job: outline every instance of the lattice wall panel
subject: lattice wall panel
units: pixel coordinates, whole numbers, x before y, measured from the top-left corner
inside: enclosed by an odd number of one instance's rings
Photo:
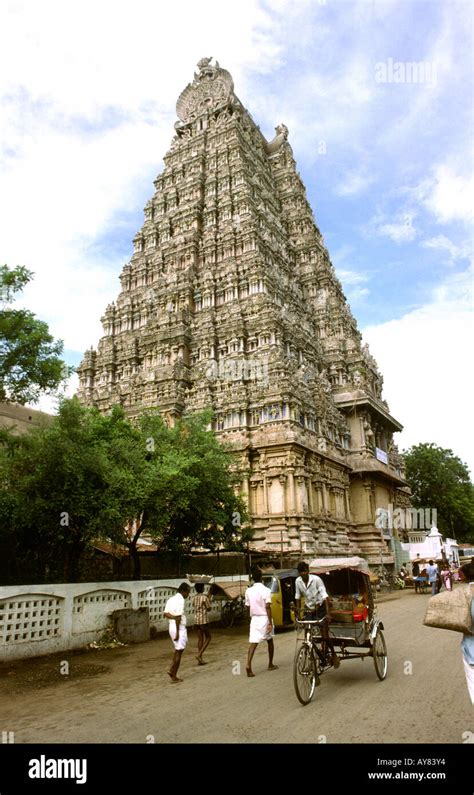
[[[62,635],[63,608],[64,600],[53,596],[48,596],[41,594],[27,594],[10,599],[0,600],[0,644],[27,642],[38,640],[46,640]]]
[[[73,634],[94,630],[105,629],[110,619],[110,614],[116,610],[127,608],[132,606],[130,593],[122,590],[103,589],[99,589],[75,597],[73,609]]]
[[[176,588],[166,587],[151,587],[138,594],[138,607],[147,607],[149,610],[150,623],[156,623],[164,618],[164,610],[167,600],[177,592]]]

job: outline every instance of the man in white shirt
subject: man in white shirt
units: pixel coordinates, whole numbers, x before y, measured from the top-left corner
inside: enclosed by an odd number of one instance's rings
[[[261,571],[257,568],[252,571],[254,585],[248,588],[245,595],[245,603],[250,609],[250,614],[251,618],[250,627],[248,657],[246,672],[248,677],[254,677],[255,675],[252,670],[252,661],[256,648],[261,641],[266,640],[268,645],[268,655],[269,659],[268,670],[274,670],[279,667],[273,664],[274,648],[274,643],[273,638],[274,632],[271,609],[271,592],[269,588],[265,587],[261,581],[262,577]]]
[[[179,587],[177,593],[168,599],[165,605],[164,616],[169,619],[169,633],[175,649],[170,668],[168,672],[172,683],[178,683],[182,681],[177,675],[181,660],[182,655],[187,643],[186,617],[184,613],[185,600],[188,596],[191,589],[189,585],[184,582]]]
[[[316,620],[326,619],[326,621],[320,625],[321,636],[326,640],[331,651],[332,659],[332,663],[335,668],[340,667],[340,662],[335,652],[332,640],[329,634],[328,626],[330,621],[329,604],[329,598],[323,581],[320,577],[309,573],[309,565],[305,562],[300,562],[297,568],[299,575],[295,582],[296,615],[300,617],[301,611],[301,602],[304,597],[304,610],[303,619]]]

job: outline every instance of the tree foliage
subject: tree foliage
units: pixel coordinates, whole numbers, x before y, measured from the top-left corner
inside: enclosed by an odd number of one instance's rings
[[[148,452],[144,500],[141,527],[158,541],[161,550],[188,552],[193,545],[214,549],[223,544],[232,544],[243,520],[247,518],[245,505],[233,490],[233,478],[229,468],[230,460],[228,453],[207,428],[212,416],[209,411],[177,421],[173,428],[167,427],[158,414],[144,414],[138,424]]]
[[[474,541],[474,487],[470,479],[468,467],[449,449],[443,449],[431,443],[425,443],[414,446],[404,453],[406,468],[406,477],[412,492],[413,505],[417,508],[437,508],[438,527],[445,536],[455,537],[459,541]]]
[[[207,414],[188,418],[169,428],[158,414],[144,414],[135,425],[128,421],[121,408],[116,406],[108,416],[84,407],[75,399],[61,401],[58,415],[50,423],[19,437],[5,430],[0,433],[0,541],[7,545],[16,564],[17,576],[27,569],[41,579],[77,581],[81,559],[93,539],[106,539],[128,545],[136,564],[135,575],[139,576],[137,541],[144,533],[156,540],[161,550],[186,552],[199,545],[210,549],[235,543],[240,538],[240,523],[246,519],[245,506],[234,491],[228,453],[220,446],[212,432],[205,430],[210,420]]]
[[[63,342],[54,340],[50,333],[47,324],[39,319],[29,310],[12,308],[9,305],[15,294],[21,291],[34,275],[22,266],[12,269],[5,265],[0,268],[0,401],[10,400],[23,404],[27,402],[37,402],[42,392],[54,392],[73,370],[65,364],[60,357],[63,350]]]

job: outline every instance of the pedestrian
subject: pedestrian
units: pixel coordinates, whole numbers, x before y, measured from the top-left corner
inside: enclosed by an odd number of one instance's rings
[[[274,630],[271,609],[271,590],[262,584],[262,574],[260,569],[254,568],[252,571],[252,577],[254,584],[246,590],[245,597],[245,605],[250,608],[250,621],[249,644],[247,665],[246,669],[247,677],[254,677],[255,675],[252,670],[252,662],[255,651],[259,643],[266,639],[268,647],[268,670],[274,670],[279,667],[273,664],[274,650],[274,640],[273,642]]]
[[[434,596],[438,591],[438,575],[439,577],[438,567],[433,560],[430,560],[426,570],[427,572],[428,580],[431,587],[431,595]]]
[[[331,651],[332,663],[335,668],[339,668],[340,662],[334,649],[333,642],[329,634],[328,626],[330,622],[329,601],[328,595],[322,579],[318,576],[309,573],[309,565],[305,562],[300,562],[297,567],[299,574],[295,582],[295,594],[297,615],[300,615],[301,607],[301,600],[304,596],[304,610],[303,619],[314,620],[327,619],[320,626],[321,635],[326,641]]]
[[[395,583],[400,589],[404,589],[405,587],[405,581],[407,574],[404,568],[405,567],[401,567],[398,577],[395,578]]]
[[[474,580],[474,562],[470,562],[462,566],[460,570],[462,581],[470,583],[471,595],[471,614],[472,622],[470,634],[464,634],[461,643],[461,647],[463,655],[463,661],[467,685],[471,702],[474,706],[474,592],[473,588]]]
[[[420,569],[419,562],[415,560],[412,566],[412,571],[415,588],[415,593],[418,593],[419,583],[419,582],[418,578],[420,573]]]
[[[203,665],[207,664],[203,661],[203,654],[209,645],[211,638],[211,634],[208,625],[208,619],[207,614],[211,607],[211,602],[209,596],[204,594],[204,583],[196,583],[194,587],[197,593],[193,600],[193,604],[195,611],[195,626],[198,632],[198,653],[196,658],[199,665]]]
[[[446,563],[443,567],[443,571],[441,572],[441,576],[443,580],[446,590],[451,591],[452,589],[452,572],[450,566]]]
[[[170,668],[168,672],[172,683],[178,683],[183,681],[177,675],[180,665],[182,655],[187,643],[186,617],[184,612],[185,600],[189,595],[191,588],[186,582],[182,582],[179,587],[176,594],[169,598],[166,603],[164,611],[164,616],[169,619],[169,633],[175,649]]]

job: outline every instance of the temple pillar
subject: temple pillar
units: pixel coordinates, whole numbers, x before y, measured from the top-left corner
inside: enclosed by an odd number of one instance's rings
[[[257,493],[258,485],[258,481],[250,481],[249,502],[249,514],[258,514],[258,498]]]
[[[295,492],[294,473],[291,469],[288,472],[288,490],[287,492],[288,496],[287,503],[288,513],[295,513],[297,509],[296,508]]]

